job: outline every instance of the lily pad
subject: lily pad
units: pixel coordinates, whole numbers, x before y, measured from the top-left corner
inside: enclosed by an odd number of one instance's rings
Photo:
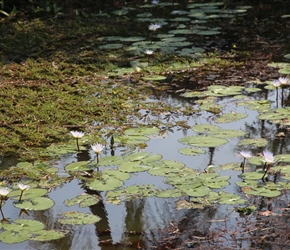
[[[65,166],[65,170],[68,172],[77,172],[84,171],[93,170],[97,167],[96,164],[90,164],[89,165],[90,161],[81,161],[77,162],[74,162],[69,164]]]
[[[139,127],[137,128],[131,128],[124,131],[124,134],[129,135],[152,135],[157,133],[161,130],[156,127]]]
[[[113,190],[122,186],[123,186],[123,181],[120,180],[104,174],[101,177],[94,180],[90,181],[86,183],[86,186],[90,189],[98,191],[106,191]]]
[[[223,145],[227,143],[228,141],[225,139],[212,136],[206,136],[200,135],[202,136],[186,136],[178,140],[179,142],[184,144],[193,146],[198,147],[215,147]]]
[[[174,198],[183,196],[183,194],[180,190],[174,189],[170,189],[166,190],[161,190],[156,193],[156,197],[165,198]]]
[[[60,239],[64,237],[65,237],[65,233],[60,231],[52,230],[40,230],[35,233],[35,234],[36,235],[29,240],[40,241],[47,241]]]
[[[6,230],[17,231],[21,232],[19,231],[33,232],[44,229],[44,224],[38,221],[34,220],[31,220],[19,219],[14,221],[16,223],[8,224],[4,224],[3,227]]]
[[[48,198],[44,197],[32,197],[28,200],[24,200],[18,201],[13,203],[14,206],[21,209],[30,210],[46,210],[54,206],[54,201]]]
[[[221,115],[215,119],[215,122],[218,123],[228,123],[235,122],[242,119],[246,118],[248,115],[244,113],[239,113],[233,112],[231,113],[226,113]]]
[[[186,166],[182,163],[177,161],[169,160],[164,160],[162,161],[153,163],[148,171],[149,174],[159,176],[166,176],[175,175],[180,172],[182,172],[185,167]]]
[[[67,206],[72,206],[78,204],[81,208],[86,207],[88,207],[96,204],[100,201],[100,197],[93,195],[85,194],[81,194],[83,195],[78,195],[78,196],[72,199],[68,199],[64,201],[64,204]]]
[[[205,154],[206,151],[202,149],[192,147],[189,147],[185,148],[179,149],[179,153],[190,156],[195,156],[201,154]]]
[[[7,244],[13,244],[23,242],[29,239],[32,235],[32,233],[27,231],[17,231],[7,230],[9,231],[5,231],[1,233],[0,234],[0,241]]]
[[[98,216],[94,215],[90,213],[84,213],[73,211],[72,212],[68,212],[61,214],[62,218],[63,219],[58,219],[58,222],[62,224],[76,225],[89,224],[93,224],[101,220],[102,219]]]
[[[262,147],[266,146],[268,142],[267,141],[266,139],[262,138],[258,138],[254,139],[242,139],[239,143],[239,145],[243,145],[257,147]]]

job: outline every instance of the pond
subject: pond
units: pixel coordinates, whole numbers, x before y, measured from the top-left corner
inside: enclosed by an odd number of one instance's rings
[[[109,36],[99,38],[99,49],[109,54],[113,51],[124,47],[135,56],[143,54],[145,49],[153,51],[146,53],[146,61],[132,60],[130,66],[116,68],[109,73],[111,77],[122,80],[124,84],[134,84],[127,76],[141,70],[150,72],[141,79],[150,86],[174,85],[167,91],[159,90],[144,101],[148,106],[138,106],[139,117],[127,117],[136,126],[125,130],[122,134],[101,139],[95,147],[87,146],[88,132],[79,135],[72,134],[69,143],[52,144],[45,150],[58,159],[17,162],[16,166],[38,179],[38,183],[24,177],[19,182],[29,185],[29,187],[3,182],[1,186],[9,186],[9,193],[5,194],[0,189],[2,209],[0,244],[1,249],[160,249],[275,249],[286,249],[289,244],[288,234],[290,173],[289,134],[289,78],[289,64],[285,62],[271,62],[266,65],[276,78],[243,80],[235,81],[240,78],[235,75],[231,84],[224,82],[219,71],[210,71],[202,81],[215,82],[198,87],[190,83],[198,72],[187,70],[198,62],[203,63],[202,53],[214,44],[209,38],[223,33],[223,27],[214,26],[216,18],[234,19],[245,18],[251,6],[246,5],[227,7],[222,2],[190,3],[182,5],[162,1],[152,4],[143,4],[137,8],[136,17],[139,23],[152,23],[158,25],[150,28],[149,39],[137,35],[133,37]],[[191,63],[172,64],[168,74],[160,74],[153,64],[155,49],[161,54],[171,53],[191,58]],[[124,7],[113,14],[121,19],[134,9]],[[201,44],[188,48],[192,41],[188,38],[193,34],[199,38],[191,38],[197,43],[207,43],[204,49]],[[160,112],[156,111],[156,105],[179,108]],[[230,46],[232,41],[213,40],[225,43],[219,48]],[[9,165],[12,159],[4,159],[2,166]],[[154,104],[154,110],[147,109],[150,103]],[[177,70],[179,76],[171,80]],[[168,18],[172,12],[175,17]],[[157,29],[164,29],[161,34]]]

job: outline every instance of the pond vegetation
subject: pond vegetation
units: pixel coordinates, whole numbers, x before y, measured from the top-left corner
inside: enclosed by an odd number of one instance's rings
[[[55,17],[38,18],[12,17],[1,20],[1,79],[0,145],[2,153],[0,199],[1,222],[0,245],[8,249],[18,246],[38,250],[40,241],[51,249],[77,249],[86,246],[92,249],[159,249],[264,249],[276,246],[283,250],[289,243],[288,230],[290,177],[289,128],[289,55],[283,42],[285,37],[266,33],[266,23],[279,32],[289,22],[285,13],[278,9],[275,18],[264,19],[263,28],[258,35],[246,25],[253,15],[259,17],[259,7],[235,4],[227,6],[224,2],[154,2],[134,5],[124,5],[115,10],[96,13],[78,13],[72,17],[59,13]],[[78,232],[91,242],[78,240]],[[242,37],[235,31],[238,26],[246,36]],[[276,18],[284,18],[279,27]]]

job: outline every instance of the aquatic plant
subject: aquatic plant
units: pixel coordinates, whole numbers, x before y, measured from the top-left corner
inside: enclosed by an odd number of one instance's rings
[[[71,135],[75,138],[76,138],[77,149],[79,152],[80,148],[79,150],[79,144],[78,140],[84,136],[86,134],[84,132],[78,131],[70,131]]]

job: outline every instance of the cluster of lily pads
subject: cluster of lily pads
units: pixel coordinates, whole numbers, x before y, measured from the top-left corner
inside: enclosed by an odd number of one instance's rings
[[[65,236],[65,233],[57,230],[45,230],[45,225],[39,221],[26,219],[16,219],[13,224],[9,219],[4,216],[3,207],[9,198],[14,199],[13,205],[17,208],[21,209],[20,215],[24,214],[28,214],[27,210],[44,210],[48,209],[54,205],[54,202],[50,199],[46,197],[42,197],[47,193],[47,190],[38,188],[30,188],[30,186],[22,183],[18,183],[17,185],[19,189],[17,190],[13,190],[7,187],[0,187],[0,211],[2,216],[2,220],[0,222],[0,240],[5,243],[16,243],[21,242],[27,240],[44,241],[62,238]]]
[[[147,23],[151,23],[147,26],[150,33],[145,32],[144,36],[136,35],[138,36],[106,36],[98,38],[98,42],[100,42],[99,49],[104,50],[120,50],[127,54],[139,57],[145,54],[147,57],[147,63],[142,62],[142,58],[138,58],[130,62],[131,69],[125,68],[118,68],[113,70],[109,75],[118,75],[126,73],[131,73],[142,69],[148,67],[150,57],[156,52],[160,55],[175,55],[183,57],[199,57],[205,50],[205,48],[194,45],[190,38],[192,35],[197,36],[213,36],[221,34],[221,27],[213,27],[207,23],[216,19],[226,19],[244,15],[251,6],[238,6],[234,9],[223,9],[224,2],[198,3],[188,3],[185,10],[178,9],[179,4],[165,1],[156,3],[155,1],[133,7],[124,7],[111,13],[115,15],[119,18],[129,18],[139,25],[144,25],[144,31]],[[155,17],[154,12],[155,8],[165,9],[171,13],[168,18]],[[163,80],[162,75],[158,75],[156,71],[151,77],[151,79],[158,80]],[[151,76],[143,76],[145,80]]]

